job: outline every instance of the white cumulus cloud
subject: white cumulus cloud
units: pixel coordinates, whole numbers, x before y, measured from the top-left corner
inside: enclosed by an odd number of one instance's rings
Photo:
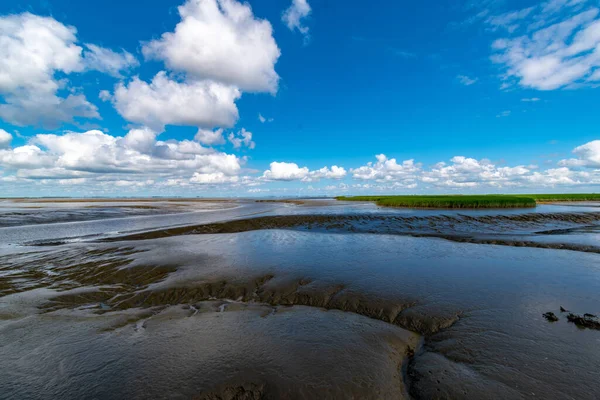
[[[92,44],[85,44],[85,51],[77,42],[77,32],[74,27],[65,25],[51,17],[42,17],[27,12],[23,14],[0,16],[0,97],[0,118],[9,123],[20,126],[34,125],[55,128],[64,123],[73,122],[75,118],[100,118],[97,107],[88,101],[84,95],[77,92],[76,88],[69,88],[68,74],[95,70],[115,76],[120,76],[120,72],[136,66],[138,60],[125,50],[120,53]],[[71,93],[67,95],[60,94],[66,89],[71,89]]]
[[[95,130],[80,133],[68,132],[61,134],[39,134],[34,136],[28,144],[13,148],[0,149],[0,168],[11,172],[16,177],[30,180],[41,179],[72,179],[87,178],[86,183],[112,182],[117,181],[138,182],[165,182],[169,180],[188,180],[194,182],[207,181],[237,182],[241,171],[243,160],[232,154],[223,153],[188,140],[173,140],[161,141],[156,139],[156,133],[148,128],[130,130],[124,137],[117,137]]]
[[[311,171],[306,167],[299,167],[296,163],[278,162],[272,162],[270,165],[270,169],[264,172],[262,178],[266,180],[277,181],[291,181],[300,180],[306,182],[318,181],[322,179],[341,179],[346,176],[347,172],[343,167],[336,166],[328,167],[324,167],[318,170]]]
[[[225,140],[223,136],[223,130],[222,128],[214,130],[210,130],[199,128],[194,138],[198,142],[202,144],[209,145],[220,145],[225,143]]]
[[[302,180],[306,181],[317,181],[321,179],[343,179],[347,174],[347,170],[341,167],[335,165],[330,168],[326,167],[321,168],[321,169],[309,172],[308,176],[307,176]]]
[[[285,181],[300,180],[306,177],[309,173],[309,169],[305,167],[300,168],[296,163],[278,162],[272,162],[270,165],[270,169],[264,172],[263,177],[268,180],[276,180]]]
[[[249,4],[231,0],[189,0],[178,8],[181,19],[173,32],[164,33],[160,39],[151,41],[145,44],[142,50],[146,58],[163,60],[169,69],[185,72],[190,78],[211,80],[238,87],[244,91],[277,93],[279,77],[274,68],[280,55],[280,51],[272,35],[272,26],[268,21],[255,18]]]
[[[395,158],[389,159],[384,153],[376,156],[377,162],[375,163],[370,162],[364,166],[350,170],[355,179],[366,180],[375,180],[380,182],[387,181],[414,181],[417,175],[421,170],[421,164],[415,163],[412,159],[404,161],[400,164],[398,164]]]
[[[238,118],[238,110],[235,102],[242,94],[237,88],[210,81],[179,82],[169,78],[165,71],[160,71],[149,84],[136,77],[128,84],[118,83],[113,98],[115,108],[126,119],[149,127],[159,132],[164,130],[165,125],[183,125],[210,128],[217,126],[233,126]]]
[[[600,168],[600,140],[594,140],[583,145],[576,147],[573,151],[577,158],[562,160],[559,164],[562,166],[581,167]]]
[[[12,124],[20,126],[33,125],[55,127],[64,122],[71,122],[74,117],[99,118],[97,108],[86,100],[83,95],[70,95],[65,98],[56,94],[65,84],[56,77],[57,73],[69,74],[75,72],[81,72],[86,69],[81,56],[82,48],[76,44],[76,28],[66,26],[50,17],[41,17],[28,13],[0,17],[0,90],[0,94],[4,99],[4,103],[0,105],[0,118]]]

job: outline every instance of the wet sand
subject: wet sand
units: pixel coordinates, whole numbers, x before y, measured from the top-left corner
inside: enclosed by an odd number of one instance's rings
[[[600,256],[575,248],[565,251],[563,238],[586,236],[571,243],[595,247],[592,237],[598,214],[568,211],[561,214],[450,215],[402,217],[369,213],[361,215],[294,214],[296,205],[287,205],[282,216],[244,217],[241,209],[238,219],[128,234],[48,246],[16,246],[0,257],[0,334],[4,339],[0,347],[0,386],[9,398],[148,398],[416,398],[503,398],[594,399],[599,390],[600,331],[576,326],[560,308],[579,315],[600,312]],[[540,243],[551,237],[562,249],[466,243],[443,237],[447,229],[454,229],[467,237]],[[553,310],[560,320],[550,323],[542,315]],[[232,211],[216,211],[213,220]],[[429,229],[440,237],[426,237]],[[558,229],[559,234],[542,234]]]

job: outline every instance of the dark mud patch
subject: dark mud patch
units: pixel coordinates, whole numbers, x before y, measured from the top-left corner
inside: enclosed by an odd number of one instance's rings
[[[543,314],[543,316],[547,321],[551,322],[555,322],[559,321],[559,318],[552,312],[547,312]]]
[[[577,327],[598,330],[600,330],[600,322],[598,319],[598,317],[592,314],[584,314],[583,316],[571,313],[567,314],[567,320],[572,323],[574,323]]]

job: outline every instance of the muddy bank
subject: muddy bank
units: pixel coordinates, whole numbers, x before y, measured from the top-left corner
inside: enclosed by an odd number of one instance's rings
[[[273,229],[286,229],[338,233],[359,233],[404,235],[420,237],[435,237],[462,243],[470,243],[566,250],[600,253],[600,246],[571,243],[557,243],[529,240],[522,238],[514,238],[508,239],[501,236],[510,235],[545,235],[553,233],[564,232],[600,222],[600,213],[562,213],[552,214],[530,213],[532,214],[483,216],[453,215],[419,216],[407,217],[384,215],[297,215],[271,216],[233,220],[224,222],[157,230],[105,239],[106,242],[144,240],[186,235],[217,234],[235,233]]]

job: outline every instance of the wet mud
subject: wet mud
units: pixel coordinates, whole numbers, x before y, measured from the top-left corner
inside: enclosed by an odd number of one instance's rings
[[[593,240],[582,243],[565,241],[570,235],[595,234],[600,212],[488,215],[282,215],[248,218],[149,231],[75,243],[45,241],[36,246],[18,246],[0,257],[0,335],[6,339],[0,347],[0,387],[9,399],[34,398],[116,398],[281,399],[306,398],[519,399],[528,397],[594,399],[600,387],[595,379],[600,353],[596,346],[599,321],[593,314],[575,314],[566,310],[583,310],[598,314],[598,252]]]
[[[558,213],[554,214],[530,213],[531,214],[481,216],[459,215],[445,215],[405,217],[385,215],[298,215],[268,216],[215,223],[158,230],[103,239],[107,242],[144,240],[186,235],[241,233],[259,230],[282,229],[336,233],[358,233],[381,234],[439,238],[462,243],[468,243],[576,251],[594,253],[600,253],[600,246],[576,243],[563,243],[529,240],[532,236],[541,235],[563,234],[584,228],[591,229],[590,224],[600,223],[600,213]]]
[[[131,247],[111,247],[85,251],[78,250],[58,251],[50,255],[36,253],[19,257],[0,258],[0,297],[31,290],[44,288],[56,292],[48,300],[39,306],[45,313],[63,309],[73,309],[84,306],[100,314],[110,311],[189,304],[215,299],[234,299],[239,302],[249,302],[281,306],[307,306],[349,312],[390,323],[424,335],[429,335],[451,326],[459,319],[460,313],[442,315],[415,312],[409,308],[416,306],[416,302],[391,302],[385,299],[370,297],[362,293],[347,289],[344,284],[316,284],[309,278],[287,278],[274,281],[275,276],[271,274],[241,278],[205,277],[200,281],[185,281],[180,284],[159,286],[153,285],[165,280],[169,274],[177,271],[177,265],[158,265],[132,264],[135,255],[142,252]],[[203,264],[212,262],[210,257],[195,257],[195,263]],[[76,290],[86,287],[85,291]]]

